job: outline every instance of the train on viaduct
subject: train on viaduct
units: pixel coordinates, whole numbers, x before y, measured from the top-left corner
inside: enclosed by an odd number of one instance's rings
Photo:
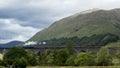
[[[45,51],[49,49],[50,50],[58,50],[66,48],[66,46],[24,46],[26,47],[22,47],[27,51],[31,51],[37,54],[40,52],[42,53],[43,52],[47,52]],[[95,52],[96,52],[96,53],[100,50],[102,46],[73,46],[73,48],[75,51],[76,52],[82,52],[80,51],[88,52],[92,52],[90,51]],[[4,55],[5,54],[9,51],[10,48],[6,48],[0,47],[0,53]],[[107,47],[108,55],[110,51],[120,50],[120,47],[109,47],[108,49]]]

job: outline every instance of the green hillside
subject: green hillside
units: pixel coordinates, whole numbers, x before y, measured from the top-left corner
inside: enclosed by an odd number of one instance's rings
[[[116,42],[115,42],[107,44],[106,48],[107,47],[120,47],[120,41]]]
[[[60,38],[65,37],[67,38],[76,36],[81,37],[88,36],[88,37],[93,35],[96,34],[102,34],[109,33],[114,34],[120,36],[120,9],[106,10],[95,10],[91,9],[93,10],[89,10],[79,13],[73,15],[68,17],[55,22],[56,23],[54,23],[49,27],[39,32],[30,39],[29,41],[36,41],[47,40],[55,38]]]

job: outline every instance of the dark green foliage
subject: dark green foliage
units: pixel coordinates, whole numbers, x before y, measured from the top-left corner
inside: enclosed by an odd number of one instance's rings
[[[120,63],[120,50],[117,50],[116,56],[119,60],[119,65]]]
[[[26,68],[27,65],[32,66],[40,65],[51,66],[94,66],[96,65],[101,66],[105,66],[112,65],[112,59],[108,52],[108,49],[106,48],[102,48],[98,53],[96,57],[96,54],[93,52],[87,52],[71,53],[72,48],[71,46],[67,46],[67,48],[59,50],[48,50],[44,53],[38,54],[38,55],[30,51],[28,52],[21,48],[14,47],[9,51],[8,52],[5,56],[3,61],[0,62],[0,65],[8,66],[12,66],[14,68]],[[17,56],[12,53],[17,52],[22,55],[24,56],[19,57],[21,56]],[[119,58],[120,58],[119,56],[119,52],[115,55]],[[25,56],[23,52],[26,52],[26,54]],[[70,41],[68,45],[71,45]],[[14,59],[10,59],[12,58],[14,57]],[[11,57],[9,56],[12,55]],[[96,58],[96,63],[95,61]]]
[[[55,50],[53,51],[54,63],[52,64],[57,65],[57,60],[56,62],[58,52],[60,51],[57,50]]]
[[[69,55],[73,55],[75,52],[74,48],[73,47],[73,42],[70,40],[69,40],[66,45],[66,49]]]
[[[37,56],[39,56],[39,64],[42,65],[46,65],[45,56],[46,56],[45,53],[40,53],[42,54]]]
[[[115,35],[108,33],[109,34],[105,34],[103,39],[101,41],[101,45],[106,45],[108,43],[115,42],[119,40],[119,37],[116,35]]]
[[[41,54],[39,61],[40,59],[40,65],[47,65],[52,66],[56,65],[56,57],[58,53],[58,51],[56,50],[48,50],[50,49],[46,50],[46,52]]]
[[[105,66],[112,65],[112,58],[113,57],[109,56],[108,49],[104,47],[102,48],[101,49],[98,54],[96,60],[96,64],[99,66]]]
[[[13,59],[17,57],[17,58],[26,57],[27,55],[27,53],[23,48],[13,47],[5,54],[5,58],[6,57],[10,59]]]
[[[47,50],[45,57],[46,65],[52,66],[55,65],[55,52],[50,50]]]
[[[75,65],[74,61],[75,57],[76,56],[72,55],[68,57],[66,61],[66,65],[71,66],[75,66]]]
[[[5,66],[5,62],[2,60],[0,60],[0,66]]]
[[[86,46],[91,45],[89,46],[94,45],[92,46],[99,45],[105,45],[109,43],[118,41],[119,40],[119,36],[113,34],[107,33],[105,34],[99,34],[97,35],[95,34],[89,37],[84,37],[80,38],[76,37],[68,38],[62,38],[58,39],[44,40],[44,42],[45,40],[47,44],[45,45],[49,45],[50,47],[50,45],[55,46],[59,46],[68,45],[72,45],[70,44],[74,45],[78,45],[82,46],[80,45],[84,46],[85,45]],[[67,41],[69,43],[66,44]],[[69,40],[70,41],[68,41],[68,40]]]
[[[22,48],[16,47],[14,47],[10,49],[5,55],[3,60],[4,62],[4,66],[13,66],[15,68],[26,68],[27,65],[34,66],[39,64],[39,57],[35,54],[34,53],[29,51],[29,52],[26,51]]]
[[[22,48],[14,47],[9,50],[4,57],[4,60],[0,62],[0,65],[8,66],[12,66],[14,68],[26,68],[27,65],[32,66],[40,65],[51,66],[94,66],[96,65],[101,66],[105,66],[112,65],[112,58],[109,54],[111,53],[108,53],[108,49],[106,48],[105,47],[100,50],[96,56],[96,53],[92,52],[80,52],[78,53],[74,52],[74,50],[72,46],[73,46],[73,42],[71,40],[67,42],[67,45],[65,49],[57,50],[49,50],[49,49],[44,53],[45,52],[36,54],[35,53],[30,51],[26,51]],[[107,35],[98,36],[94,35],[91,37],[95,37],[99,38],[98,37],[102,39],[103,40],[102,38],[104,37],[104,40],[109,41],[107,40],[111,41],[111,38],[109,37],[112,37],[112,39],[116,39],[118,37],[116,35],[116,38],[113,35],[109,34],[105,34]],[[117,58],[120,58],[119,50],[117,54],[116,53]],[[85,37],[81,39],[86,39],[87,41],[87,37]],[[75,40],[75,39],[76,38],[72,39]]]
[[[118,50],[116,56],[117,57],[120,59],[120,50]]]
[[[34,53],[29,51],[29,53],[27,53],[28,57],[27,55],[28,64],[31,66],[35,66],[39,64],[39,56]]]
[[[14,48],[12,48],[5,54],[4,58],[6,62],[8,65],[12,65],[16,59],[17,58],[27,57],[27,52],[22,48],[12,47]]]
[[[23,57],[21,58],[16,58],[13,64],[12,63],[13,68],[26,68],[27,64],[27,60]]]
[[[56,65],[62,66],[67,65],[65,64],[68,57],[69,57],[68,53],[66,49],[61,49],[63,50],[58,51],[56,57]]]
[[[76,65],[81,66],[90,66],[95,65],[95,61],[93,55],[89,53],[83,52],[79,52],[81,53],[78,53],[74,61]]]

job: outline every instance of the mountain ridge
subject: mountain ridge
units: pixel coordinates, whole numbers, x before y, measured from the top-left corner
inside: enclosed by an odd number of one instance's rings
[[[1,44],[0,43],[0,47],[9,48],[17,45],[24,42],[21,41],[12,41],[7,43]]]
[[[99,34],[110,33],[115,34],[119,36],[120,36],[119,34],[120,34],[120,9],[113,9],[111,10],[100,10],[89,13],[83,14],[78,13],[76,16],[74,13],[74,15],[64,18],[58,21],[57,21],[47,28],[37,33],[29,40],[27,41],[37,41],[48,40],[54,38],[68,37],[72,37],[76,36],[81,37],[88,36],[92,36],[94,34]]]

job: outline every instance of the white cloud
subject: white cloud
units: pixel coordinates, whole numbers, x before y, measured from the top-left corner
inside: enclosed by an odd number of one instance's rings
[[[41,29],[34,28],[32,27],[22,26],[16,23],[13,23],[17,21],[13,19],[0,19],[0,25],[2,25],[0,30],[1,32],[0,38],[1,36],[7,37],[5,39],[0,39],[0,43],[3,43],[8,42],[14,40],[26,41],[27,39],[31,37],[37,32],[41,30]],[[12,33],[14,36],[10,38],[8,38],[7,39],[8,36],[9,37],[9,33],[10,32],[12,32]],[[2,32],[3,32],[7,33],[5,34],[3,33],[2,35]],[[8,31],[9,31],[8,33],[7,31]],[[8,35],[6,36],[4,35]],[[11,35],[12,34],[10,34],[10,35]]]
[[[120,7],[118,6],[120,2],[120,0],[23,0],[25,1],[17,0],[0,0],[1,7],[7,7],[19,9],[20,8],[25,8],[38,9],[42,9],[40,8],[45,9],[49,9],[49,11],[62,10],[60,11],[64,10],[67,11],[65,10],[72,9],[69,11],[76,9],[76,10],[79,9],[79,10],[92,8],[96,7],[97,8],[109,8],[107,7],[108,5],[110,9],[111,8],[114,8],[112,6]],[[104,5],[104,7],[101,6]]]

